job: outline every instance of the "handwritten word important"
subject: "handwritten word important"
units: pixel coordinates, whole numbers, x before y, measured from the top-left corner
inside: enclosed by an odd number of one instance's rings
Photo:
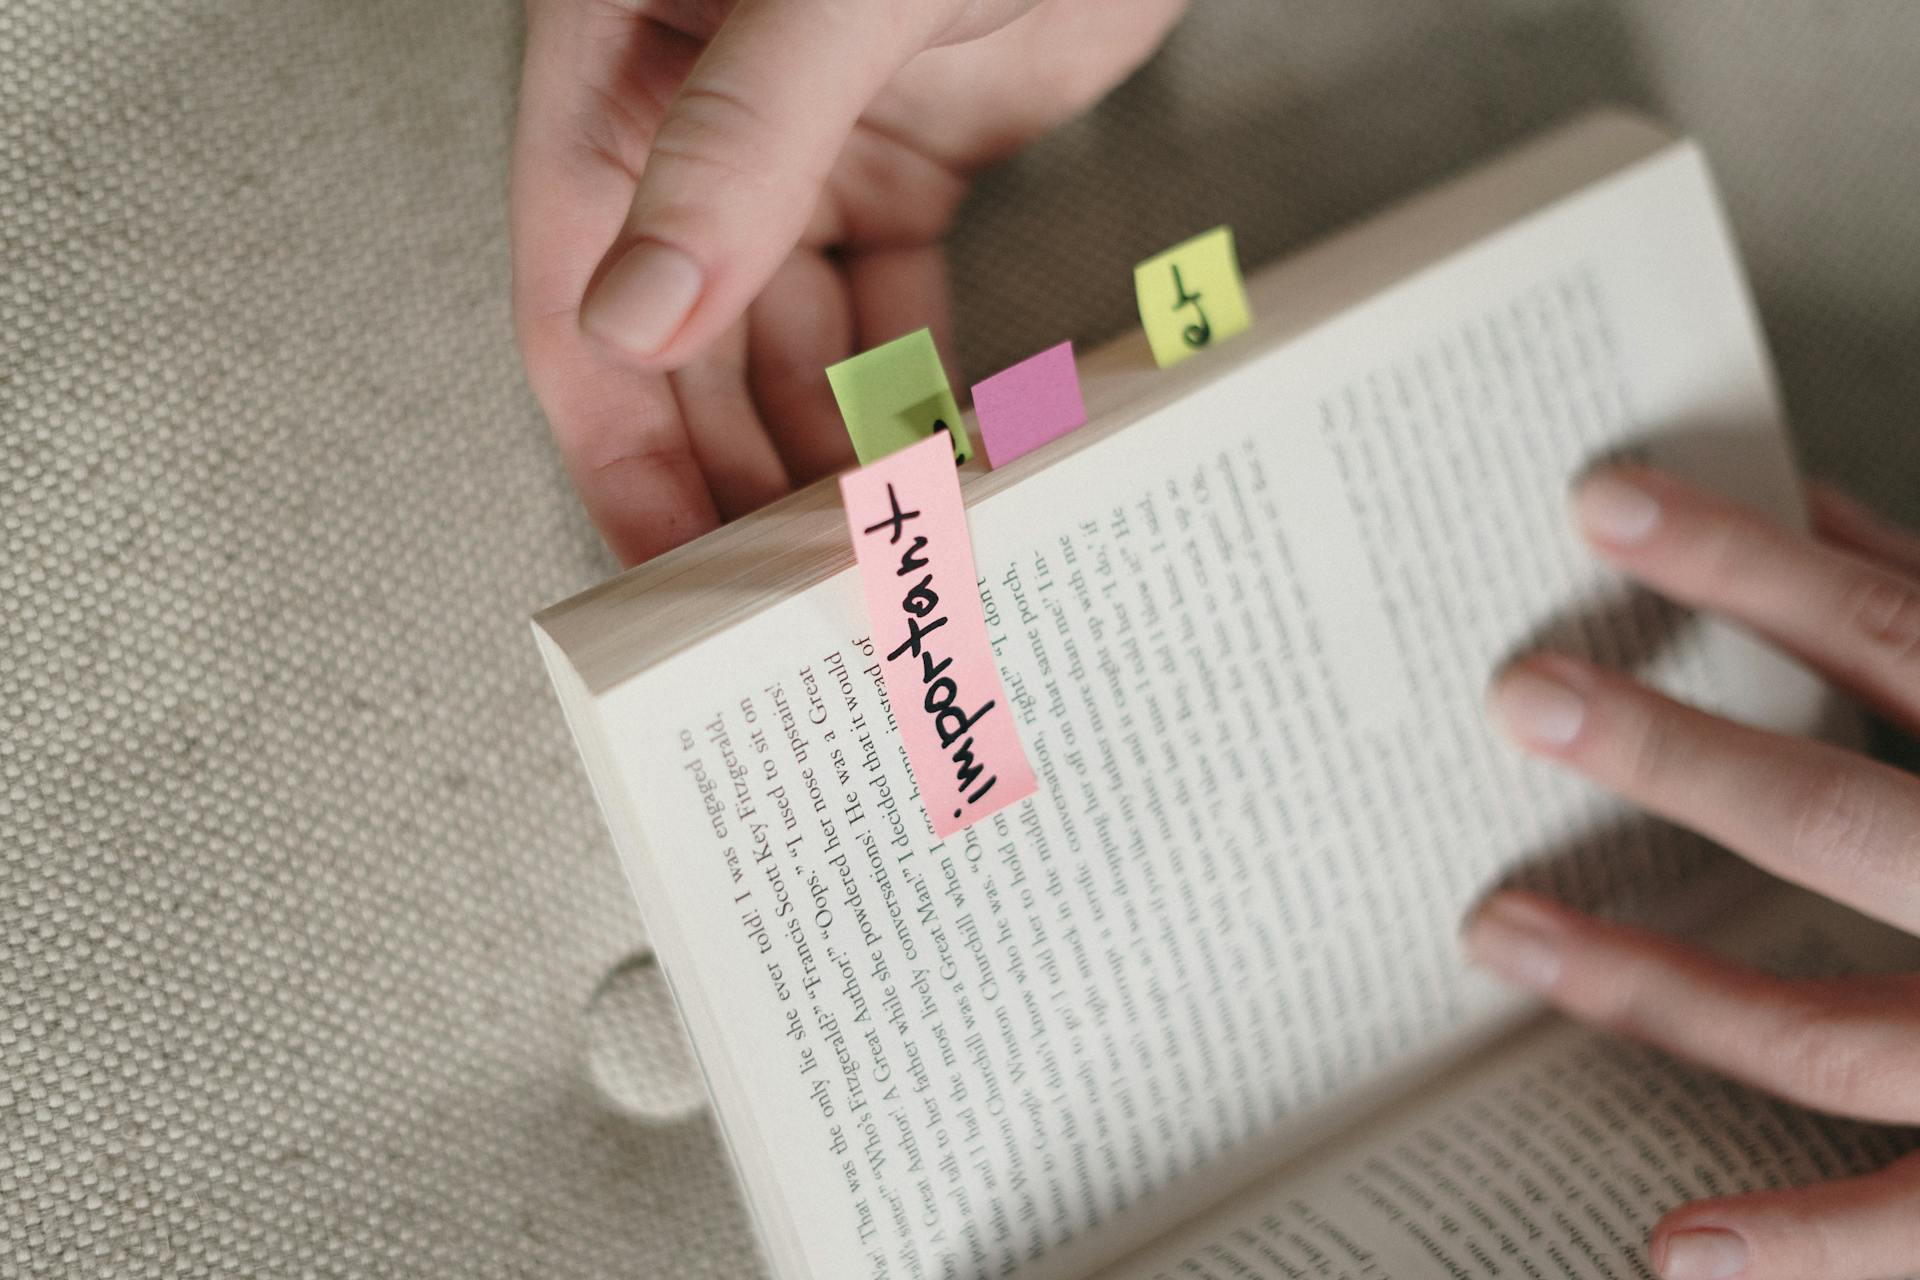
[[[842,492],[889,702],[934,834],[942,839],[1031,794],[1036,786],[993,660],[951,446],[938,433],[841,478]]]

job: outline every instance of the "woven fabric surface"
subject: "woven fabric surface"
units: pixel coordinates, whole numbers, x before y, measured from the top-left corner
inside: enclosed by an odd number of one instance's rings
[[[519,44],[519,8],[494,0],[245,5],[225,0],[13,0],[0,9],[0,1075],[0,1276],[735,1276],[758,1270],[748,1229],[634,913],[526,632],[525,615],[611,570],[567,488],[517,364],[506,301],[504,176]],[[1099,110],[984,180],[965,209],[953,250],[966,374],[977,376],[1064,336],[1091,343],[1129,324],[1131,262],[1195,229],[1231,220],[1250,264],[1266,260],[1592,102],[1639,103],[1702,137],[1722,176],[1809,462],[1920,516],[1920,245],[1909,189],[1920,147],[1920,7],[1897,0],[1606,4],[1556,0],[1202,0],[1165,52]]]

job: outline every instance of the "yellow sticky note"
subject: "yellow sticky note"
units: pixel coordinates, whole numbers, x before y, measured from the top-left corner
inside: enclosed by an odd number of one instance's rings
[[[944,429],[951,437],[957,463],[972,458],[972,448],[929,330],[924,328],[827,368],[826,372],[860,463],[866,465]]]
[[[1157,365],[1167,367],[1250,327],[1251,314],[1236,256],[1231,228],[1221,226],[1174,246],[1135,267],[1136,294],[1140,313]]]

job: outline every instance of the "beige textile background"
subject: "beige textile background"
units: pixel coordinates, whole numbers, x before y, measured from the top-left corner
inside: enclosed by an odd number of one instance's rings
[[[684,1047],[643,964],[612,980],[591,1030],[583,1014],[604,974],[645,945],[525,630],[524,616],[610,568],[569,495],[517,366],[507,312],[502,187],[518,45],[518,7],[498,0],[240,3],[236,0],[10,0],[0,7],[0,1133],[0,1276],[733,1276],[757,1269],[730,1180],[704,1116],[686,1111]],[[953,246],[968,375],[1065,337],[1091,341],[1128,324],[1131,262],[1194,229],[1230,220],[1255,264],[1593,101],[1646,105],[1703,138],[1722,175],[1810,465],[1920,517],[1920,5],[1906,1],[1200,0],[1166,52],[1101,109],[981,184]]]

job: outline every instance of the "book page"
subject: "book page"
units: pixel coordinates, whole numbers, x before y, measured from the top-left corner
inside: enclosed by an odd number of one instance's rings
[[[1114,1270],[1104,1280],[1389,1280],[1442,1275],[1568,1280],[1651,1276],[1644,1243],[1661,1214],[1700,1197],[1798,1185],[1869,1172],[1920,1146],[1920,1131],[1855,1123],[1792,1106],[1643,1046],[1554,1016],[1432,1097],[1407,1106]],[[1743,950],[1774,971],[1809,974],[1910,968],[1920,960],[1920,942],[1796,890],[1768,896]]]
[[[1768,724],[1806,728],[1822,714],[1819,686],[1763,649],[1613,583],[1575,543],[1562,510],[1569,480],[1597,458],[1632,450],[1796,520],[1796,489],[1758,336],[1697,154],[1679,145],[1450,259],[969,509],[990,634],[1039,794],[940,844],[915,798],[851,572],[791,597],[602,695],[603,800],[638,816],[642,847],[622,850],[702,1061],[776,1271],[780,1276],[1067,1276],[1111,1260],[1247,1181],[1387,1088],[1487,1035],[1519,1007],[1459,963],[1457,922],[1492,882],[1518,875],[1572,900],[1626,911],[1680,897],[1715,865],[1703,848],[1499,744],[1482,720],[1482,689],[1518,645],[1546,640],[1644,671],[1679,695]]]

